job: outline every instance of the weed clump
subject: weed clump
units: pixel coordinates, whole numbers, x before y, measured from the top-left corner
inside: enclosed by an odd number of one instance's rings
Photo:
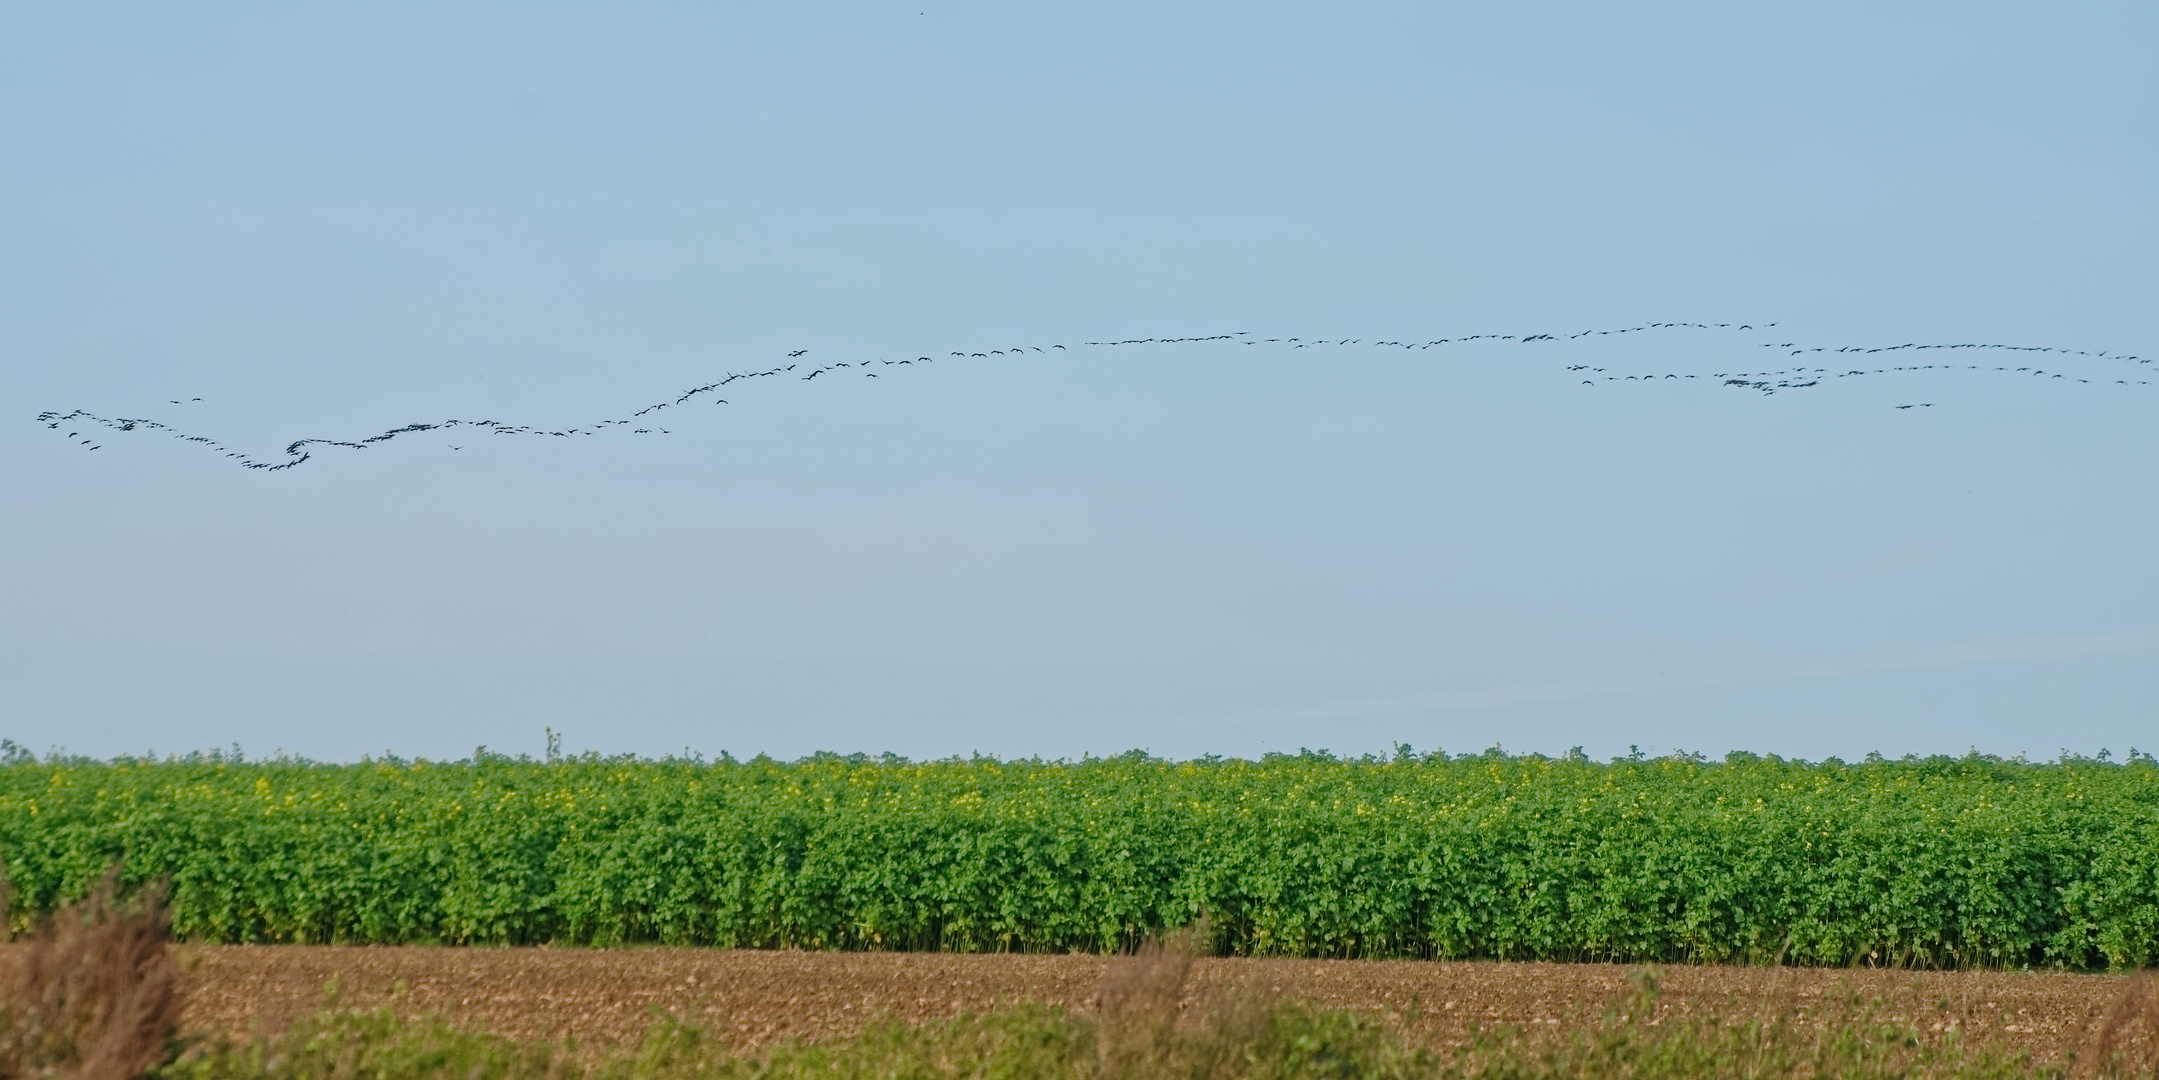
[[[26,942],[13,946],[0,963],[0,1077],[49,1080],[130,1080],[173,1055],[180,1010],[179,969],[168,948],[169,919],[161,887],[153,885],[127,903],[119,897],[119,872],[115,867],[86,897],[36,924]]]
[[[1383,1080],[1429,1075],[1438,1062],[1429,1052],[1410,1046],[1378,1022],[1348,1011],[1322,1010],[1282,998],[1252,978],[1194,1001],[1187,992],[1190,974],[1211,929],[1204,921],[1115,958],[1098,986],[1094,1014],[1076,1019],[1092,1026],[1096,1050],[1089,1080],[1220,1080],[1355,1077]]]
[[[2159,981],[2147,971],[2138,971],[2103,1020],[2094,1037],[2090,1062],[2099,1076],[2159,1080]]]

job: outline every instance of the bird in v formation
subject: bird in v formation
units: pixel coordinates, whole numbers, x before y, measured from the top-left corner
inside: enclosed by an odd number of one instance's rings
[[[729,404],[718,392],[734,383],[788,377],[807,382],[838,371],[880,377],[872,368],[912,367],[935,362],[931,356],[834,362],[797,373],[808,348],[787,352],[788,364],[729,374],[619,417],[566,428],[553,428],[488,419],[455,419],[407,424],[357,439],[301,438],[288,442],[280,458],[256,456],[154,419],[101,416],[82,409],[41,412],[36,419],[51,429],[101,427],[115,433],[155,432],[211,450],[249,470],[279,472],[305,464],[322,448],[365,449],[406,435],[467,428],[494,436],[589,437],[619,430],[629,434],[670,434],[672,430],[641,418],[700,401]],[[1766,395],[1819,388],[1832,381],[1911,372],[1986,372],[2087,385],[2151,386],[2149,378],[2089,376],[2040,367],[1949,363],[1824,367],[1803,362],[1752,372],[1615,374],[1607,368],[1578,363],[1566,367],[1584,386],[1702,382]],[[1759,331],[1778,324],[1659,322],[1617,329],[1588,330],[1570,334],[1480,334],[1420,341],[1354,338],[1256,337],[1248,332],[1078,342],[1078,349],[1107,349],[1209,343],[1251,347],[1276,346],[1290,349],[1372,347],[1421,351],[1480,342],[1557,343],[1672,330]],[[1867,357],[1899,353],[2019,353],[2146,366],[2152,361],[2132,355],[2057,347],[1982,343],[1806,347],[1791,341],[1760,344],[1787,357]],[[983,359],[1070,354],[1075,350],[1063,344],[949,351],[951,358]],[[92,451],[104,446],[78,429],[66,436]],[[1895,405],[1900,410],[1934,407],[1932,402]]]

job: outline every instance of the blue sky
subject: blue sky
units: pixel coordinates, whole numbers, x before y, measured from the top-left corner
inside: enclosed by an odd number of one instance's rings
[[[0,451],[1,735],[97,755],[229,746],[326,758],[539,750],[548,725],[574,750],[1044,755],[1508,748],[1837,754],[2151,749],[2159,693],[2158,388],[2110,384],[2135,364],[2056,356],[2076,383],[1987,371],[1889,372],[1766,396],[1705,376],[1767,369],[1765,344],[2011,343],[2159,357],[2159,85],[2150,5],[945,5],[78,5],[0,12]],[[263,476],[171,439],[114,433],[91,452],[31,419],[45,409],[155,419],[275,458],[285,443],[459,417],[568,427],[614,416],[802,349],[801,363],[939,357],[882,377],[759,381],[652,434],[545,440],[427,432]],[[1397,350],[1369,343],[1620,328],[1665,320],[1778,326]],[[1360,345],[1075,347],[1082,341],[1238,332]],[[1697,379],[1583,386],[1572,366]]]

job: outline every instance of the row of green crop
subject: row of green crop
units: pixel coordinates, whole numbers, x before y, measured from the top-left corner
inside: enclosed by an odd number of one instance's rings
[[[1980,757],[1814,764],[1750,757],[1597,762],[1492,756],[1343,760],[1314,756],[1176,763],[1134,756],[1077,763],[813,759],[795,763],[608,759],[318,764],[217,759],[17,761],[0,766],[0,853],[18,894],[17,924],[77,894],[116,860],[132,880],[170,879],[178,931],[199,941],[671,944],[862,949],[1105,950],[1206,914],[1224,951],[1260,954],[2103,966],[2159,962],[2159,768],[2150,760],[2032,764]]]

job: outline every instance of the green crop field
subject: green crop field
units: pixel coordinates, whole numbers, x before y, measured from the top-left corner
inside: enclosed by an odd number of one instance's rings
[[[1413,755],[1385,759],[1311,755],[1172,763],[1136,755],[1069,763],[819,757],[791,763],[583,757],[546,761],[488,755],[451,763],[391,760],[335,765],[203,755],[157,760],[33,759],[15,750],[0,769],[0,841],[19,925],[78,894],[116,861],[131,881],[170,879],[178,933],[201,942],[657,943],[826,949],[1105,950],[1206,915],[1222,951],[1251,954],[2105,967],[2159,962],[2159,765],[2151,757],[2030,763],[1978,756],[1814,764],[1759,757],[1626,759]]]

